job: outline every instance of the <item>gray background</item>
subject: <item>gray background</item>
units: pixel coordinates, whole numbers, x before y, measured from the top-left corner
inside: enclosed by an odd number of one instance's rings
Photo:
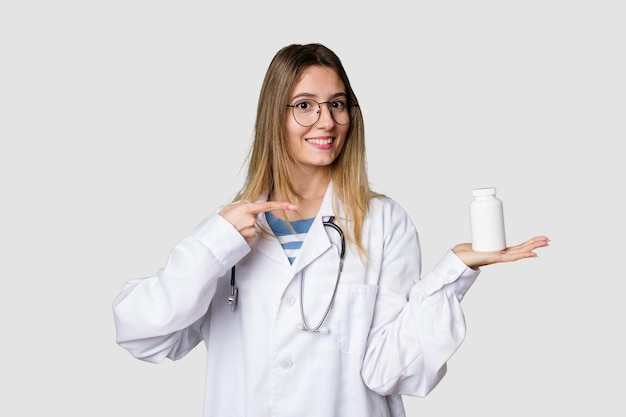
[[[228,201],[242,184],[244,159],[251,140],[257,97],[265,70],[276,50],[290,43],[323,42],[341,56],[359,98],[366,121],[370,176],[374,187],[399,201],[410,213],[421,236],[425,271],[429,271],[448,247],[470,239],[467,207],[474,187],[495,186],[504,204],[509,245],[541,233],[552,238],[551,247],[540,250],[538,259],[486,268],[463,303],[468,325],[467,340],[450,362],[448,377],[425,399],[406,398],[408,414],[435,417],[457,414],[491,416],[563,415],[624,416],[624,337],[623,197],[626,81],[624,12],[620,1],[469,1],[403,2],[319,1],[315,2],[85,1],[10,1],[0,4],[0,211],[2,369],[0,415],[201,416],[205,352],[201,346],[183,360],[152,365],[136,360],[115,344],[111,302],[126,280],[151,274],[164,265],[169,249],[219,204]]]

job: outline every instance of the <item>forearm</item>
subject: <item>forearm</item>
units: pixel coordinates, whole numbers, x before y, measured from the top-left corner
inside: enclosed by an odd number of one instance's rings
[[[362,376],[366,384],[373,390],[383,395],[396,394],[425,396],[437,385],[446,372],[446,363],[462,342],[465,336],[465,322],[460,303],[465,293],[477,277],[478,272],[467,267],[453,254],[447,253],[433,271],[417,282],[411,289],[408,303],[404,304],[397,317],[382,328],[378,325],[373,328],[380,328],[371,337],[363,364]],[[394,298],[386,295],[381,287],[380,300],[389,304]],[[385,310],[391,310],[393,306],[385,306]],[[400,299],[396,296],[395,303],[401,303]]]
[[[206,220],[189,236],[183,239],[172,249],[166,266],[151,277],[129,281],[112,304],[116,327],[118,343],[128,349],[141,350],[141,355],[152,355],[145,353],[156,349],[161,352],[175,348],[183,351],[188,343],[197,343],[199,326],[190,327],[206,314],[216,289],[218,279],[226,274],[235,263],[249,251],[249,247],[231,225],[219,216],[212,216]]]

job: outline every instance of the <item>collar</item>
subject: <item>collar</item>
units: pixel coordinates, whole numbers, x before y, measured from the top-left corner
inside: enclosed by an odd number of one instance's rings
[[[323,222],[328,220],[332,216],[336,217],[336,222],[342,225],[346,224],[344,211],[341,202],[337,202],[337,213],[333,211],[334,189],[332,181],[330,181],[319,210],[310,228],[301,250],[296,259],[293,265],[290,264],[279,242],[275,239],[269,239],[261,237],[255,241],[254,245],[255,249],[261,252],[268,257],[287,268],[291,268],[294,275],[312,262],[331,247],[332,243]],[[265,216],[260,216],[260,222],[263,228],[270,229]],[[267,197],[257,200],[261,202],[267,201]]]

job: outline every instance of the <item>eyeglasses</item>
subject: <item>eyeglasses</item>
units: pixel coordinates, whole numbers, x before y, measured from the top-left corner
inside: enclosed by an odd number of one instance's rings
[[[349,124],[354,112],[353,108],[358,107],[358,104],[349,104],[346,96],[329,101],[323,102],[318,102],[312,99],[302,99],[291,105],[285,105],[291,107],[293,116],[296,122],[303,127],[310,127],[317,123],[321,114],[321,104],[327,104],[333,120],[338,124],[345,125]]]

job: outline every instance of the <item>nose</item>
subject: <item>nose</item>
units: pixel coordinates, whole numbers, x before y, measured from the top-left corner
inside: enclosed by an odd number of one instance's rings
[[[325,102],[323,103],[319,103],[319,108],[318,112],[319,114],[319,118],[317,122],[318,127],[334,126],[335,122],[332,115],[331,106],[331,102]]]

